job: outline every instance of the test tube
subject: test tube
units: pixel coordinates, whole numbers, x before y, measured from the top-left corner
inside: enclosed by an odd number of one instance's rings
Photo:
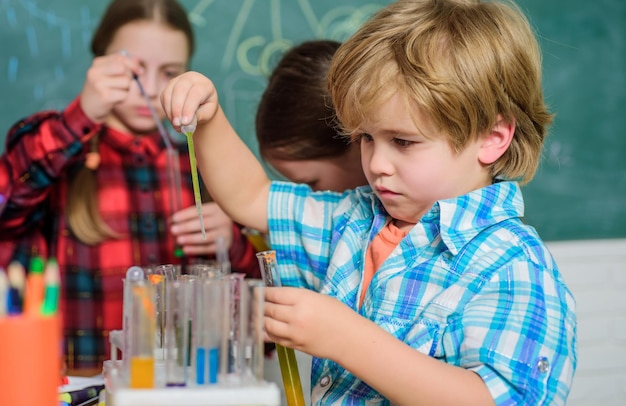
[[[190,282],[182,280],[168,282],[166,294],[166,322],[165,329],[166,363],[166,386],[185,386],[187,381],[187,371],[189,364],[190,312]]]
[[[225,325],[222,340],[222,354],[226,355],[221,358],[220,371],[220,382],[231,384],[257,383],[263,380],[264,335],[263,330],[263,306],[264,302],[263,291],[264,286],[263,281],[256,279],[244,279],[244,275],[235,273],[223,277],[227,281],[226,294],[228,310],[224,318]]]
[[[245,373],[244,380],[258,383],[263,380],[264,342],[264,284],[262,280],[258,279],[244,279],[242,295],[246,299],[242,302],[248,303],[245,309],[246,332],[245,351]]]
[[[149,269],[146,276],[154,288],[153,291],[153,301],[155,308],[155,324],[156,328],[155,332],[154,343],[158,359],[164,359],[164,340],[165,318],[165,300],[166,282],[168,279],[173,280],[174,266],[169,264],[167,265],[160,265],[153,268]]]
[[[220,265],[217,261],[208,261],[210,262],[189,264],[188,266],[188,270],[190,274],[202,278],[214,278],[221,277],[223,274],[222,269]]]
[[[192,368],[195,373],[195,381],[196,385],[216,384],[218,380],[220,349],[220,340],[222,335],[224,307],[224,285],[225,281],[219,278],[202,278],[195,281],[195,303],[192,324],[193,331],[192,338],[193,353]]]
[[[305,406],[305,403],[296,359],[294,350],[276,343],[276,349],[287,402],[288,406]],[[281,286],[279,273],[277,267],[276,254],[275,250],[267,250],[256,254],[265,286],[272,287],[277,287]]]
[[[137,266],[131,266],[127,271],[124,279],[123,280],[124,289],[123,294],[123,325],[122,330],[123,334],[122,357],[122,367],[124,379],[128,379],[129,361],[129,354],[132,329],[129,329],[130,320],[132,316],[132,302],[133,298],[132,293],[132,286],[138,282],[143,282],[145,277],[143,269]]]
[[[187,310],[186,312],[187,322],[187,342],[185,346],[187,350],[186,358],[187,374],[186,381],[188,385],[196,377],[192,367],[192,360],[196,359],[192,354],[192,337],[194,329],[193,328],[193,320],[195,316],[196,299],[197,289],[195,285],[200,279],[198,276],[194,275],[183,274],[177,276],[177,281],[181,282],[185,285]]]
[[[131,332],[130,350],[129,381],[129,387],[135,389],[146,389],[153,388],[155,376],[154,369],[154,345],[155,323],[155,309],[153,301],[154,293],[153,294],[154,287],[148,281],[134,283],[131,288],[132,294],[132,312],[128,327]]]
[[[225,300],[226,312],[224,316],[224,324],[222,340],[222,352],[224,355],[221,360],[220,370],[220,374],[225,382],[232,383],[240,383],[245,366],[245,342],[244,338],[246,333],[245,326],[245,322],[246,314],[243,313],[246,307],[247,296],[243,296],[242,287],[245,274],[239,273],[224,275],[225,287]]]
[[[225,240],[223,236],[218,236],[216,240],[216,259],[220,266],[223,274],[227,274],[231,273],[231,264],[229,259],[228,250]]]

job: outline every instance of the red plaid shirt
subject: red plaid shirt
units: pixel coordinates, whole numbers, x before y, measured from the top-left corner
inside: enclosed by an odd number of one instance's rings
[[[171,212],[166,163],[166,149],[158,133],[144,136],[132,136],[89,121],[76,99],[62,112],[44,112],[36,114],[18,123],[8,133],[5,153],[0,159],[0,266],[6,267],[11,260],[17,260],[27,267],[32,256],[56,257],[61,270],[62,286],[61,310],[63,317],[66,355],[69,368],[98,368],[109,355],[108,331],[122,328],[123,278],[131,265],[146,266],[178,262],[174,256],[174,241],[166,225]],[[125,236],[120,239],[110,239],[96,246],[88,246],[77,240],[68,227],[65,211],[69,178],[83,166],[90,145],[89,140],[98,133],[101,164],[95,173],[98,190],[99,209],[103,219],[111,228]],[[254,249],[235,225],[235,240],[229,252],[234,272],[242,272],[253,277],[260,276]],[[188,155],[184,144],[179,152],[182,183],[182,208],[194,204]]]

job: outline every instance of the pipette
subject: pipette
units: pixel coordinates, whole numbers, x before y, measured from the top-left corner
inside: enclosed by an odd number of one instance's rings
[[[201,226],[201,229],[203,237],[206,241],[206,232],[205,230],[202,212],[202,204],[198,178],[195,151],[193,137],[196,127],[196,121],[194,116],[194,121],[190,124],[181,126],[181,131],[187,138],[191,171],[195,202]]]
[[[168,184],[170,192],[170,202],[172,209],[172,214],[182,209],[181,194],[181,185],[179,159],[178,151],[173,146],[169,138],[169,134],[162,121],[154,109],[150,100],[136,73],[133,73],[132,75],[137,84],[141,94],[144,99],[152,117],[155,122],[159,133],[166,147],[166,163],[168,174]],[[181,247],[175,246],[175,256],[181,258],[181,265],[184,271],[187,264],[187,259]],[[129,57],[130,55],[126,50],[122,50],[120,53],[125,56]]]

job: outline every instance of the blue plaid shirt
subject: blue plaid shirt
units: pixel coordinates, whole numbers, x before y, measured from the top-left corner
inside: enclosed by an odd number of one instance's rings
[[[308,288],[335,297],[416,350],[447,363],[472,370],[481,376],[498,405],[565,405],[572,382],[576,364],[576,322],[574,298],[564,283],[552,256],[533,228],[522,223],[523,198],[516,182],[500,182],[459,197],[436,202],[395,249],[374,276],[360,309],[357,302],[362,288],[364,256],[368,245],[388,220],[388,215],[368,186],[344,193],[324,192],[313,193],[308,186],[274,181],[269,200],[269,225],[272,247],[276,252],[282,285]],[[339,365],[329,360],[314,358],[311,377],[312,403],[318,405],[353,405],[390,404],[387,399]]]

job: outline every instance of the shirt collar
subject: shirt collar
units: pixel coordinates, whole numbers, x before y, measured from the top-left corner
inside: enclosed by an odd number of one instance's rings
[[[131,151],[144,153],[149,156],[153,156],[156,155],[166,147],[158,132],[142,135],[134,135],[115,129],[106,126],[103,136],[101,136],[100,141],[110,145],[113,149],[117,150],[122,154],[127,153]]]
[[[437,201],[433,206],[422,218],[420,222],[422,226],[434,231],[438,229],[438,233],[429,233],[434,239],[438,234],[449,250],[455,255],[471,240],[485,229],[504,220],[522,217],[524,212],[524,204],[521,190],[517,182],[509,181],[501,181],[458,197]],[[372,210],[374,214],[373,235],[377,234],[384,225],[388,216],[381,202],[376,198],[370,188],[363,188],[363,192],[369,192],[372,203]],[[417,232],[418,227],[414,227],[409,236]]]
[[[524,212],[524,204],[521,190],[517,182],[507,181],[501,181],[455,198],[437,201],[431,210],[422,218],[422,222],[439,223],[440,235],[443,242],[452,253],[456,255],[470,240],[487,228],[505,220],[522,217]]]

